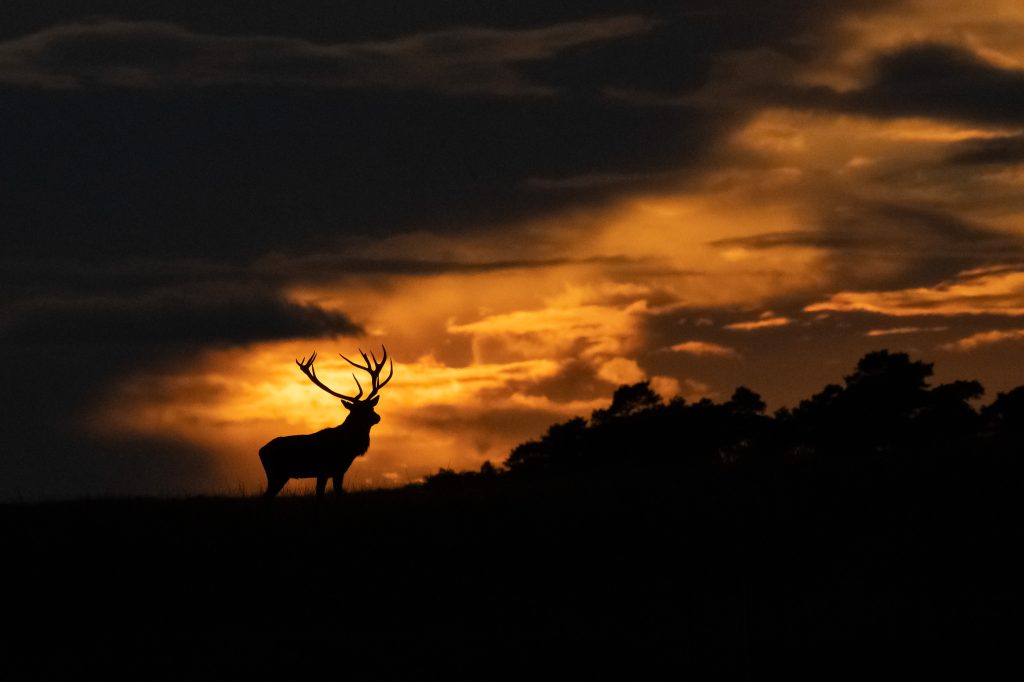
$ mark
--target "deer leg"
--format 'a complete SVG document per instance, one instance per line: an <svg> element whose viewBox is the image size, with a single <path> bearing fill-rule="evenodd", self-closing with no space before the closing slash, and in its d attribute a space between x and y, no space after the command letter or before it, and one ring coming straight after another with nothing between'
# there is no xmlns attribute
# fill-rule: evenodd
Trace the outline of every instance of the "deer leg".
<svg viewBox="0 0 1024 682"><path fill-rule="evenodd" d="M344 494L343 483L343 474L333 476L333 488L335 496L340 498Z"/></svg>
<svg viewBox="0 0 1024 682"><path fill-rule="evenodd" d="M284 487L287 482L288 478L274 478L268 477L268 485L267 490L264 496L267 499L271 499Z"/></svg>
<svg viewBox="0 0 1024 682"><path fill-rule="evenodd" d="M325 493L327 484L328 478L327 476L321 476L317 478L316 487L316 499L318 500L322 499Z"/></svg>

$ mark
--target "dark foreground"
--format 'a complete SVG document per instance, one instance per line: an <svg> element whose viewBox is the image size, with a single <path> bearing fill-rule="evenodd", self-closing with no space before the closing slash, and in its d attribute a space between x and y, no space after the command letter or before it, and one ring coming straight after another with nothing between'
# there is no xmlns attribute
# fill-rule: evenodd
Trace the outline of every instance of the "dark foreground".
<svg viewBox="0 0 1024 682"><path fill-rule="evenodd" d="M725 671L825 661L833 672L895 651L935 663L959 652L985 650L984 662L1016 648L1021 628L1024 497L1017 464L1002 458L951 471L918 467L791 466L783 475L734 468L609 470L534 481L505 476L455 485L353 494L340 502L284 497L267 506L259 499L105 500L0 507L4 549L6 653L0 666L1 679L78 677L87 671L136 673L144 679L206 679L275 671L294 679L317 669L334 677L432 679L455 675L491 679L554 667L573 680L577 673L616 670L641 678L661 664L677 671L693 664Z"/></svg>

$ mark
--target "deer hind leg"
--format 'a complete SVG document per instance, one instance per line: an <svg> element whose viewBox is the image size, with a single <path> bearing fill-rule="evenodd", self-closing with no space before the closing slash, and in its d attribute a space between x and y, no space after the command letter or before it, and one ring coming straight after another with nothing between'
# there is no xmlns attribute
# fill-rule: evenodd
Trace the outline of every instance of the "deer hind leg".
<svg viewBox="0 0 1024 682"><path fill-rule="evenodd" d="M322 499L325 493L327 484L328 478L327 476L321 476L317 478L316 487L316 499L318 500Z"/></svg>

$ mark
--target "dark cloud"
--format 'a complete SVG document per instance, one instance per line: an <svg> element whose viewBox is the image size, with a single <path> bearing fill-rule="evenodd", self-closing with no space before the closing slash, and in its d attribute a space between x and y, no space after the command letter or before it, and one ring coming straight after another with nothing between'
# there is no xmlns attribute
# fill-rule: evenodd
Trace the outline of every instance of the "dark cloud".
<svg viewBox="0 0 1024 682"><path fill-rule="evenodd" d="M498 272L509 270L527 270L576 265L635 265L639 262L623 257L562 258L506 260L450 260L410 258L352 258L337 254L322 253L303 255L269 254L246 264L237 265L214 261L134 258L100 262L64 259L0 261L0 286L7 294L7 305L27 299L77 297L88 295L123 297L126 290L138 292L182 287L186 290L176 294L163 290L158 297L184 299L197 298L209 293L216 299L223 299L232 291L249 299L261 296L269 303L280 303L280 296L272 292L290 283L319 283L375 276L425 276Z"/></svg>
<svg viewBox="0 0 1024 682"><path fill-rule="evenodd" d="M532 99L511 104L493 100L455 100L427 93L279 92L233 89L178 92L50 92L0 88L0 125L7 131L0 156L0 207L5 218L5 251L15 258L70 256L103 259L158 255L169 258L202 257L241 263L274 250L329 251L340 238L372 240L411 229L453 232L484 226L497 227L573 205L598 203L629 187L613 184L553 192L530 186L530 178L570 178L596 173L644 174L693 167L733 120L693 110L642 110L581 98Z"/></svg>
<svg viewBox="0 0 1024 682"><path fill-rule="evenodd" d="M591 173L586 175L558 178L548 178L542 177L528 178L526 184L530 187L546 190L558 191L571 190L591 190L612 187L626 188L631 187L639 187L649 185L652 181L657 182L663 181L668 178L669 174L640 173L636 174L618 173Z"/></svg>
<svg viewBox="0 0 1024 682"><path fill-rule="evenodd" d="M395 276L409 275L424 276L451 274L466 274L496 272L508 270L529 270L572 265L591 265L596 264L617 265L635 262L627 258L618 256L583 258L518 259L477 261L455 260L437 260L406 258L377 259L369 258L355 258L326 254L317 254L308 256L286 257L267 257L256 262L252 269L256 275L286 281L328 281L354 276L390 275Z"/></svg>
<svg viewBox="0 0 1024 682"><path fill-rule="evenodd" d="M289 301L272 292L238 288L193 287L149 292L141 295L99 296L75 297L70 295L25 300L0 309L0 344L48 343L57 340L68 340L75 344L224 345L237 345L277 339L362 333L361 328L343 314Z"/></svg>
<svg viewBox="0 0 1024 682"><path fill-rule="evenodd" d="M853 105L868 111L893 115L912 114L973 120L995 123L1018 123L1024 119L1024 71L1001 68L963 49L939 44L926 44L908 48L880 59L872 82L860 92L849 96Z"/></svg>
<svg viewBox="0 0 1024 682"><path fill-rule="evenodd" d="M765 99L792 106L844 111L881 117L900 117L915 116L993 124L1014 125L1024 121L1024 70L1000 67L961 47L935 43L912 45L880 56L875 60L869 80L860 88L845 92L840 92L824 86L808 88L785 86L767 86L761 90Z"/></svg>
<svg viewBox="0 0 1024 682"><path fill-rule="evenodd" d="M412 228L451 231L499 226L579 204L594 204L636 187L630 178L646 177L648 188L675 183L704 159L747 112L680 107L644 108L605 96L617 88L641 88L672 95L697 88L712 77L712 68L722 53L765 46L791 53L805 34L838 10L800 0L770 3L698 1L687 3L647 2L624 14L620 3L446 3L442 8L404 2L399 10L346 7L345 3L306 2L282 8L259 2L262 9L179 7L163 3L59 3L44 12L33 6L13 6L0 50L0 73L23 84L0 86L0 125L5 131L0 157L0 207L5 219L5 250L14 257L70 254L95 258L137 254L243 261L286 245L295 250L319 250L339 236L371 238ZM46 90L31 85L42 80L66 87ZM537 98L532 90L559 94Z"/></svg>
<svg viewBox="0 0 1024 682"><path fill-rule="evenodd" d="M1019 239L940 209L909 204L853 201L820 208L820 228L812 230L763 233L747 237L719 240L711 243L722 248L738 247L758 250L786 247L809 247L827 250L833 275L850 287L871 286L883 283L889 286L913 286L930 284L971 268L996 264L1024 257L1024 248ZM874 266L880 263L890 264L880 273Z"/></svg>
<svg viewBox="0 0 1024 682"><path fill-rule="evenodd" d="M989 138L983 138L969 139L952 145L952 150L946 158L947 163L958 164L1016 164L1024 162L1024 135L1008 135Z"/></svg>
<svg viewBox="0 0 1024 682"><path fill-rule="evenodd" d="M171 23L112 21L52 26L33 34L0 43L0 82L56 89L104 86L139 88L225 85L229 84L430 90L456 95L551 95L555 90L525 78L514 66L519 63L550 59L563 51L590 43L621 38L650 30L655 22L640 16L617 16L517 30L467 27L413 34L390 40L324 44L292 37L262 36L226 36L195 32Z"/></svg>

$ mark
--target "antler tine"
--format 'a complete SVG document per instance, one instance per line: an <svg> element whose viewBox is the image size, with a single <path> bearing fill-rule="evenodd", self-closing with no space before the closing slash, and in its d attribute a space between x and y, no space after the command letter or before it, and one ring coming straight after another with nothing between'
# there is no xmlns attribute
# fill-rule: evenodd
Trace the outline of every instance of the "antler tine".
<svg viewBox="0 0 1024 682"><path fill-rule="evenodd" d="M350 364L357 368L361 369L365 371L372 371L369 366L369 362L367 360L367 366L360 365L343 355L339 354L340 357Z"/></svg>
<svg viewBox="0 0 1024 682"><path fill-rule="evenodd" d="M389 382L393 376L393 359L389 364L389 374L383 382L380 381L380 374L387 358L386 348L382 345L383 353L381 361L378 364L375 357L375 370L371 373L373 381L373 387L371 392L367 398L367 400L371 399L376 396L380 389L384 387Z"/></svg>
<svg viewBox="0 0 1024 682"><path fill-rule="evenodd" d="M393 360L389 364L389 374L387 378L377 386L378 390L386 385L391 379L393 375ZM383 367L383 362L382 365Z"/></svg>
<svg viewBox="0 0 1024 682"><path fill-rule="evenodd" d="M296 363L300 369L310 380L314 384L331 395L348 402L356 402L362 395L362 391L361 386L359 395L354 398L337 392L331 389L322 382L316 375L315 368L312 366L318 354L314 351L307 362L304 356L301 362L297 358Z"/></svg>
<svg viewBox="0 0 1024 682"><path fill-rule="evenodd" d="M380 382L380 375L383 368L388 359L386 348L382 344L383 354L379 362L372 350L368 355L360 349L357 349L366 364L362 365L339 353L340 357L354 367L367 372L371 378L371 390L368 396L364 400L369 400L375 397L380 388L387 384L393 375L393 359L389 364L389 376L382 382ZM356 397L347 399L355 401L362 397L363 393L362 386L354 374L352 375L355 380L360 391Z"/></svg>

